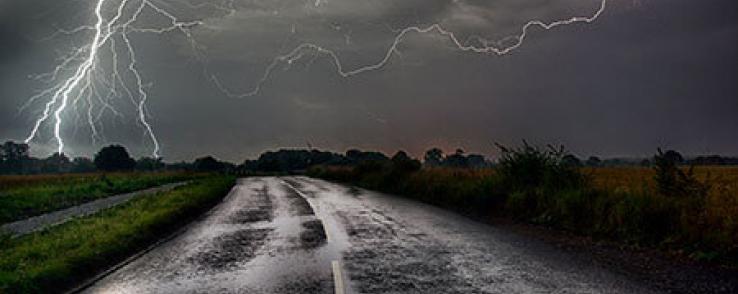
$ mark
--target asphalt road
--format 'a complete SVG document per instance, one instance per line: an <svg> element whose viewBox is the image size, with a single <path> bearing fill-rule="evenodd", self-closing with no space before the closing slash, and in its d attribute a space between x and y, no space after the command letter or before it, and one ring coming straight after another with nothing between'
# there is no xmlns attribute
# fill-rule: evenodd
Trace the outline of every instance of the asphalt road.
<svg viewBox="0 0 738 294"><path fill-rule="evenodd" d="M479 223L453 213L417 202L304 177L243 178L225 200L201 220L189 226L183 233L159 246L103 278L84 291L91 293L650 293L649 289L618 274L541 242L485 224Z"/></svg>

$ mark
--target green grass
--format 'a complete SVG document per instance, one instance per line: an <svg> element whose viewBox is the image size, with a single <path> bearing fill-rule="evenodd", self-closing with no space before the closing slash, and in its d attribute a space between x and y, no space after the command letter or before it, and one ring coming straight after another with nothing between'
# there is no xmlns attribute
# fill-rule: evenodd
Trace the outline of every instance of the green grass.
<svg viewBox="0 0 738 294"><path fill-rule="evenodd" d="M34 293L57 292L75 285L108 267L120 262L136 252L141 250L211 207L221 200L235 183L235 178L227 176L215 176L196 180L188 185L154 195L137 198L125 204L39 232L13 239L5 237L0 239L0 293Z"/></svg>
<svg viewBox="0 0 738 294"><path fill-rule="evenodd" d="M174 182L182 181L196 177L198 175L178 172L167 172L165 173L131 173L97 174L38 176L8 176L0 177L0 223L6 223L78 205L83 203L117 194L125 193Z"/></svg>

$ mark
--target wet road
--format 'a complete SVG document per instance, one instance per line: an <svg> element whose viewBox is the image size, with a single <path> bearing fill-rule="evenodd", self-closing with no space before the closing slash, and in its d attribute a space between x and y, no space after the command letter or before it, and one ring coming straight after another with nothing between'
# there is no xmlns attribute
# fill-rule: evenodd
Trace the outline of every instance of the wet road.
<svg viewBox="0 0 738 294"><path fill-rule="evenodd" d="M225 200L201 220L191 225L180 235L129 263L86 289L87 293L647 293L651 292L619 275L543 243L465 218L450 212L417 202L304 177L243 178Z"/></svg>

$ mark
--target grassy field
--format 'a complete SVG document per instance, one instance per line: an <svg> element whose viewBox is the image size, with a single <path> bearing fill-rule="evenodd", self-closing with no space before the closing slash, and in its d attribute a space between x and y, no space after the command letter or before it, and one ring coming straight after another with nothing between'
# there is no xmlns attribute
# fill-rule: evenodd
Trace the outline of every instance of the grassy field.
<svg viewBox="0 0 738 294"><path fill-rule="evenodd" d="M93 174L41 175L17 176L0 176L0 223L6 223L77 205L93 200L117 194L130 192L160 185L194 178L199 175L189 173L177 172L163 172L161 173L127 173Z"/></svg>
<svg viewBox="0 0 738 294"><path fill-rule="evenodd" d="M570 231L582 235L618 241L637 246L655 246L669 251L686 254L696 259L707 260L731 266L738 266L738 167L695 167L695 178L707 184L708 190L704 194L680 196L664 194L658 190L654 169L645 167L599 168L585 168L578 170L582 177L581 183L574 186L546 184L523 187L516 186L513 181L494 169L473 170L465 169L424 169L399 176L388 168L363 173L347 167L323 167L310 170L310 175L327 179L351 183L367 188L402 195L447 208L484 217L508 217Z"/></svg>
<svg viewBox="0 0 738 294"><path fill-rule="evenodd" d="M40 293L57 292L75 285L106 268L119 262L136 252L148 246L175 229L183 225L220 201L235 183L235 179L227 176L213 176L198 179L188 185L155 195L137 198L125 204L39 232L13 239L8 238L0 239L0 293Z"/></svg>

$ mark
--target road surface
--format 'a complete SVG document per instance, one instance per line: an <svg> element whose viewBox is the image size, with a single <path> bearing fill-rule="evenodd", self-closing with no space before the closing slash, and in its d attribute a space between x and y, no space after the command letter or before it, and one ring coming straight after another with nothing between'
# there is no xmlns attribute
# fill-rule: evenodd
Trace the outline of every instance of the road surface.
<svg viewBox="0 0 738 294"><path fill-rule="evenodd" d="M84 291L90 293L650 293L649 289L581 258L572 256L544 243L462 217L451 212L399 197L394 197L304 177L242 178L224 201L200 220L188 226L184 232L106 276Z"/></svg>

